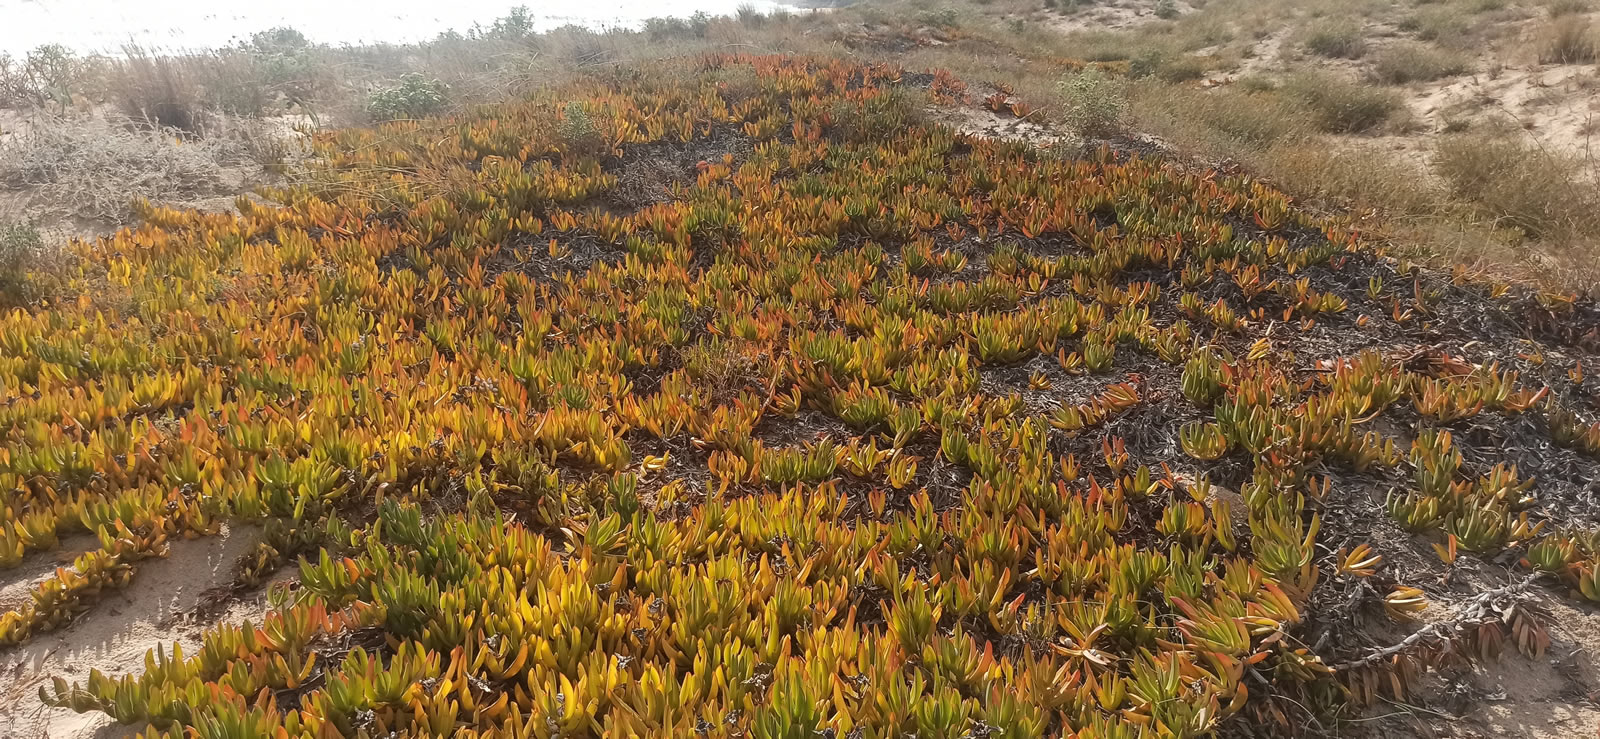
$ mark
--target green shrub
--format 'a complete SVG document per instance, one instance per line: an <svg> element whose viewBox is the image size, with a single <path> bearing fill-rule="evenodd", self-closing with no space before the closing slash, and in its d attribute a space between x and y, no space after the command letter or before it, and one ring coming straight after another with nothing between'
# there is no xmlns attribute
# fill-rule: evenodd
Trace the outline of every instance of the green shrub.
<svg viewBox="0 0 1600 739"><path fill-rule="evenodd" d="M8 309L28 304L40 297L39 281L35 273L44 254L43 242L37 230L29 224L0 222L0 309Z"/></svg>
<svg viewBox="0 0 1600 739"><path fill-rule="evenodd" d="M1285 80L1284 91L1305 104L1319 129L1331 133L1357 133L1369 131L1388 121L1403 108L1403 100L1395 91L1356 83L1327 73L1311 72L1299 72Z"/></svg>
<svg viewBox="0 0 1600 739"><path fill-rule="evenodd" d="M1097 58L1092 61L1118 61L1125 58L1129 63L1128 72L1129 76L1138 79L1154 77L1167 57L1164 50L1149 46L1130 57L1123 55L1118 59Z"/></svg>
<svg viewBox="0 0 1600 739"><path fill-rule="evenodd" d="M672 17L653 17L645 20L643 30L653 40L696 38L702 38L706 35L712 20L711 16L703 11L698 11L687 19Z"/></svg>
<svg viewBox="0 0 1600 739"><path fill-rule="evenodd" d="M579 102L569 102L564 107L558 122L558 134L568 153L579 155L598 155L604 144L604 137L585 108Z"/></svg>
<svg viewBox="0 0 1600 739"><path fill-rule="evenodd" d="M960 14L953 8L945 6L922 11L918 16L918 21L921 25L943 29L952 29L960 27Z"/></svg>
<svg viewBox="0 0 1600 739"><path fill-rule="evenodd" d="M1429 81L1465 73L1469 68L1469 61L1463 55L1417 43L1401 42L1387 47L1378 53L1373 61L1373 76L1379 81L1390 84L1401 84L1419 81Z"/></svg>
<svg viewBox="0 0 1600 739"><path fill-rule="evenodd" d="M689 26L696 37L704 37L709 29L713 19L711 15L704 11L697 11L688 18Z"/></svg>
<svg viewBox="0 0 1600 739"><path fill-rule="evenodd" d="M328 70L313 56L314 48L302 33L292 28L280 27L256 33L232 47L202 56L184 58L199 62L190 66L203 91L204 102L209 107L235 116L254 117L267 115L281 108L284 103L306 105L316 100L320 91L334 86L326 81Z"/></svg>
<svg viewBox="0 0 1600 739"><path fill-rule="evenodd" d="M1357 59L1364 55L1367 47L1359 25L1352 22L1336 21L1322 23L1312 28L1308 33L1303 43L1312 53L1329 58Z"/></svg>
<svg viewBox="0 0 1600 739"><path fill-rule="evenodd" d="M651 40L679 39L692 37L694 34L689 24L685 19L673 17L651 17L644 20L643 31Z"/></svg>
<svg viewBox="0 0 1600 739"><path fill-rule="evenodd" d="M316 99L319 77L313 54L313 46L301 32L293 28L279 27L253 34L248 42L242 45L242 49L255 61L265 82L273 93L282 95L291 102L302 103Z"/></svg>
<svg viewBox="0 0 1600 739"><path fill-rule="evenodd" d="M1175 0L1159 0L1155 7L1155 14L1158 18L1170 20L1178 17L1180 13Z"/></svg>
<svg viewBox="0 0 1600 739"><path fill-rule="evenodd" d="M1148 47L1129 60L1129 76L1136 78L1154 77L1167 82L1176 83L1199 79L1211 68L1211 59L1185 54L1173 55L1158 47Z"/></svg>
<svg viewBox="0 0 1600 739"><path fill-rule="evenodd" d="M367 110L374 120L380 121L421 118L436 114L443 110L448 102L446 85L438 80L427 80L421 74L410 73L403 76L397 86L378 91L371 96Z"/></svg>
<svg viewBox="0 0 1600 739"><path fill-rule="evenodd" d="M61 45L51 44L37 47L18 60L7 54L0 54L0 107L20 107L53 103L59 105L69 104L80 83L85 62Z"/></svg>
<svg viewBox="0 0 1600 739"><path fill-rule="evenodd" d="M488 29L474 28L470 33L471 37L511 41L522 41L536 34L532 13L526 5L512 7L507 15L497 18Z"/></svg>
<svg viewBox="0 0 1600 739"><path fill-rule="evenodd" d="M1069 128L1083 137L1102 137L1112 135L1121 129L1128 106L1127 93L1123 82L1111 76L1097 66L1090 66L1077 73L1069 76L1060 83L1060 91L1064 100L1064 119Z"/></svg>

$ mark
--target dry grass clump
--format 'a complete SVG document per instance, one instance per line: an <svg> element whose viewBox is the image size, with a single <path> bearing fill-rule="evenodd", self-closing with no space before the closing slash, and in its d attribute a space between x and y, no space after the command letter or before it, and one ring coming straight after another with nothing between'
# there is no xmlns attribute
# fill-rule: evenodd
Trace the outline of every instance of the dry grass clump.
<svg viewBox="0 0 1600 739"><path fill-rule="evenodd" d="M1134 116L1138 126L1168 138L1182 139L1190 150L1197 145L1233 157L1242 156L1241 148L1260 148L1281 140L1300 137L1312 130L1294 105L1280 94L1270 91L1251 92L1235 87L1207 90L1148 83L1135 85L1132 95Z"/></svg>
<svg viewBox="0 0 1600 739"><path fill-rule="evenodd" d="M1153 77L1169 83L1180 83L1199 79L1216 66L1216 59L1189 54L1173 53L1168 49L1157 47L1149 47L1136 54L1129 62L1129 74L1135 77Z"/></svg>
<svg viewBox="0 0 1600 739"><path fill-rule="evenodd" d="M1391 90L1376 88L1327 73L1306 70L1290 75L1284 82L1283 89L1285 93L1299 100L1305 105L1319 129L1329 133L1367 133L1397 118L1404 108L1404 101L1399 94Z"/></svg>
<svg viewBox="0 0 1600 739"><path fill-rule="evenodd" d="M111 80L108 89L110 100L124 116L131 119L147 121L155 125L193 131L204 124L204 108L202 92L190 68L192 63L169 55L159 55L141 46L130 44L124 47L124 56L112 62Z"/></svg>
<svg viewBox="0 0 1600 739"><path fill-rule="evenodd" d="M1385 47L1373 59L1372 74L1378 81L1389 84L1400 84L1431 81L1464 73L1470 68L1469 61L1459 53L1440 49L1421 43L1401 42Z"/></svg>
<svg viewBox="0 0 1600 739"><path fill-rule="evenodd" d="M1357 145L1344 145L1324 135L1318 122L1296 98L1274 89L1243 90L1238 88L1188 89L1145 83L1133 88L1133 118L1138 129L1155 135L1181 153L1208 161L1231 161L1293 193L1337 205L1368 209L1377 208L1401 218L1438 213L1443 195L1421 184L1427 178L1404 160Z"/></svg>
<svg viewBox="0 0 1600 739"><path fill-rule="evenodd" d="M1597 57L1597 42L1595 32L1587 19L1560 17L1552 20L1540 37L1538 48L1539 62L1547 64L1585 64L1595 62Z"/></svg>
<svg viewBox="0 0 1600 739"><path fill-rule="evenodd" d="M1455 195L1469 203L1479 215L1535 239L1600 233L1600 193L1582 177L1582 164L1575 159L1531 144L1515 133L1502 130L1447 136L1438 143L1433 158L1434 167Z"/></svg>
<svg viewBox="0 0 1600 739"><path fill-rule="evenodd" d="M1591 7L1589 0L1546 0L1544 7L1548 15L1552 18L1581 14L1589 11Z"/></svg>
<svg viewBox="0 0 1600 739"><path fill-rule="evenodd" d="M1232 162L1292 193L1333 205L1369 210L1374 208L1399 217L1432 216L1440 211L1444 194L1426 185L1427 177L1412 163L1361 144L1326 135L1327 116L1304 102L1302 88L1315 87L1308 79L1297 78L1287 85L1274 85L1265 80L1211 89L1178 87L1145 81L1132 86L1132 127L1154 135L1181 154L1209 162Z"/></svg>
<svg viewBox="0 0 1600 739"><path fill-rule="evenodd" d="M1401 19L1399 26L1402 30L1414 33L1419 40L1455 45L1468 38L1472 26L1468 16L1452 6L1425 6L1406 18Z"/></svg>
<svg viewBox="0 0 1600 739"><path fill-rule="evenodd" d="M102 220L119 224L130 220L134 201L173 202L237 192L241 186L239 171L280 164L287 146L263 125L237 121L227 124L213 123L204 136L187 135L173 128L152 128L136 120L121 118L46 117L0 149L0 186L30 190L33 209L36 213Z"/></svg>
<svg viewBox="0 0 1600 739"><path fill-rule="evenodd" d="M1308 50L1317 55L1330 58L1355 59L1362 57L1366 53L1367 47L1360 25L1352 21L1328 21L1315 26L1308 30L1303 43Z"/></svg>
<svg viewBox="0 0 1600 739"><path fill-rule="evenodd" d="M233 47L202 56L192 70L203 91L204 101L208 107L233 115L252 116L270 115L293 107L308 108L325 94L337 90L339 85L334 73L336 66L323 56L324 50L314 45L301 33L291 28L275 28L253 34L249 39Z"/></svg>

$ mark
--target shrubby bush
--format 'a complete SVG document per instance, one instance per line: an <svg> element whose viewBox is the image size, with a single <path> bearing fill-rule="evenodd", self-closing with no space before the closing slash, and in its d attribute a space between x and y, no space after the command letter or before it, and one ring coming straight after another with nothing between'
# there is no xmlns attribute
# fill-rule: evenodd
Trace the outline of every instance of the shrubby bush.
<svg viewBox="0 0 1600 739"><path fill-rule="evenodd" d="M1116 133L1122 126L1128 106L1126 89L1123 82L1114 78L1098 66L1089 66L1063 80L1060 85L1065 107L1064 116L1066 124L1075 132L1084 137L1103 137Z"/></svg>
<svg viewBox="0 0 1600 739"><path fill-rule="evenodd" d="M558 135L568 153L595 155L600 153L605 144L603 135L591 116L582 104L575 101L565 104L558 122Z"/></svg>
<svg viewBox="0 0 1600 739"><path fill-rule="evenodd" d="M0 54L0 107L17 107L53 104L64 106L71 103L74 93L78 92L87 62L63 46L52 44L37 47L19 60L7 54Z"/></svg>
<svg viewBox="0 0 1600 739"><path fill-rule="evenodd" d="M1462 55L1434 48L1424 44L1401 42L1384 48L1374 59L1373 76L1380 81L1391 84L1402 84L1415 81L1431 81L1445 77L1461 74L1468 70L1470 64Z"/></svg>
<svg viewBox="0 0 1600 739"><path fill-rule="evenodd" d="M1401 111L1404 105L1403 101L1395 91L1362 84L1328 74L1306 71L1287 78L1283 90L1305 104L1320 129L1330 133L1361 133L1370 131L1389 121Z"/></svg>
<svg viewBox="0 0 1600 739"><path fill-rule="evenodd" d="M0 309L7 309L27 304L39 297L39 282L33 274L39 267L44 253L43 242L38 231L27 223L0 222Z"/></svg>
<svg viewBox="0 0 1600 739"><path fill-rule="evenodd" d="M1366 50L1366 45L1359 26L1351 22L1327 22L1312 28L1306 37L1304 43L1307 49L1318 55L1331 58L1357 59L1363 56Z"/></svg>
<svg viewBox="0 0 1600 739"><path fill-rule="evenodd" d="M373 119L379 121L422 118L437 114L446 107L448 100L448 89L444 83L436 79L430 80L417 73L408 73L401 78L398 85L375 92L369 100L368 111Z"/></svg>

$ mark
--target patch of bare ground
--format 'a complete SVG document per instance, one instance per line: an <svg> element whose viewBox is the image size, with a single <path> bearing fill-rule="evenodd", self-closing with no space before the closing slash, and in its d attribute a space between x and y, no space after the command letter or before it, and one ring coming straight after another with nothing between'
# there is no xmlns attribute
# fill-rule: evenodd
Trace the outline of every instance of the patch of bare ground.
<svg viewBox="0 0 1600 739"><path fill-rule="evenodd" d="M1244 51L1239 66L1232 71L1213 76L1214 81L1231 81L1272 71L1280 67L1288 32L1284 29L1278 29L1267 33L1253 41Z"/></svg>
<svg viewBox="0 0 1600 739"><path fill-rule="evenodd" d="M1174 13L1163 19L1158 13L1159 0L1115 0L1111 2L1097 3L1066 11L1063 15L1053 15L1047 23L1053 28L1063 32L1130 29L1149 23L1180 17L1195 10L1193 5L1181 1L1173 4Z"/></svg>
<svg viewBox="0 0 1600 739"><path fill-rule="evenodd" d="M1499 656L1456 665L1427 674L1402 700L1385 698L1348 724L1356 737L1414 737L1432 739L1561 739L1595 736L1600 730L1600 707L1595 701L1600 684L1600 613L1554 588L1534 586L1517 598L1497 603L1496 613L1514 607L1536 612L1549 631L1550 646L1543 654L1527 658L1508 645ZM1477 595L1523 576L1492 565L1466 564L1457 584L1429 587L1431 602L1417 628L1449 620Z"/></svg>
<svg viewBox="0 0 1600 739"><path fill-rule="evenodd" d="M139 670L149 649L171 650L175 642L191 654L198 649L203 628L219 623L236 623L260 618L266 609L265 587L216 604L215 593L232 588L238 560L253 548L255 529L225 529L219 535L172 542L167 557L141 562L134 580L127 588L100 594L92 608L58 631L38 635L27 643L0 652L0 739L84 739L131 735L138 727L121 727L102 714L82 714L41 704L37 692L53 676L82 683L94 669L112 677ZM0 601L6 608L59 566L70 566L70 555L95 544L86 536L63 539L61 550L33 555L17 568L0 573Z"/></svg>
<svg viewBox="0 0 1600 739"><path fill-rule="evenodd" d="M1457 130L1487 123L1509 123L1525 130L1543 145L1568 153L1588 151L1600 117L1600 78L1592 65L1563 64L1499 69L1422 86L1407 100L1417 119L1426 123L1429 132Z"/></svg>
<svg viewBox="0 0 1600 739"><path fill-rule="evenodd" d="M159 205L214 211L232 211L236 197L280 180L284 169L305 154L310 120L304 115L285 115L256 119L215 118L203 135L184 134L123 117L103 107L82 111L0 111L0 222L26 222L38 229L47 244L103 236L133 221L133 202L140 198Z"/></svg>
<svg viewBox="0 0 1600 739"><path fill-rule="evenodd" d="M1331 504L1325 518L1332 530L1324 545L1330 550L1364 541L1385 553L1380 578L1399 580L1424 590L1429 603L1410 624L1396 621L1385 614L1376 599L1358 592L1373 583L1361 581L1347 594L1324 590L1318 625L1307 638L1318 642L1366 644L1351 654L1357 659L1386 652L1386 648L1413 643L1432 650L1420 663L1421 674L1397 697L1380 689L1376 700L1359 713L1326 727L1319 735L1375 739L1561 739L1596 736L1600 727L1600 611L1548 577L1531 579L1525 568L1514 566L1515 550L1488 562L1465 553L1448 566L1434 550L1435 537L1410 535L1382 513L1382 501L1369 496L1354 496ZM1544 628L1549 644L1539 654L1524 655L1510 639L1484 654L1482 643L1470 640L1481 623L1510 621L1517 610L1530 615ZM1343 606L1333 600L1347 596Z"/></svg>
<svg viewBox="0 0 1600 739"><path fill-rule="evenodd" d="M1532 607L1550 614L1552 649L1541 657L1529 659L1510 653L1490 665L1474 667L1448 686L1470 698L1458 707L1459 721L1452 722L1453 736L1462 739L1489 739L1493 737L1526 737L1530 739L1555 739L1593 736L1600 732L1600 710L1590 698L1600 686L1595 665L1600 653L1600 618L1592 608L1573 606L1574 601L1545 593L1536 594Z"/></svg>
<svg viewBox="0 0 1600 739"><path fill-rule="evenodd" d="M1073 138L1047 124L1009 114L996 113L984 107L959 105L961 106L938 106L927 109L928 114L935 120L959 132L984 138L1020 140L1042 148L1056 147L1070 142Z"/></svg>

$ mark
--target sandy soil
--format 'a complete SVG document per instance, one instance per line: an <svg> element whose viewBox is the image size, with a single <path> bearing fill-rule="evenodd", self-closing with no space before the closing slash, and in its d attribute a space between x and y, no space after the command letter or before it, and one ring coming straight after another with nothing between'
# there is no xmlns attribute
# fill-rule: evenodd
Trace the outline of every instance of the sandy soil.
<svg viewBox="0 0 1600 739"><path fill-rule="evenodd" d="M1374 707L1382 713L1407 713L1405 724L1411 736L1451 739L1572 739L1600 734L1600 708L1591 698L1600 688L1600 612L1547 588L1534 590L1527 604L1542 613L1551 637L1551 649L1538 659L1525 658L1510 648L1497 660L1429 678L1419 692L1418 702L1426 701L1428 707L1391 703Z"/></svg>
<svg viewBox="0 0 1600 739"><path fill-rule="evenodd" d="M1518 68L1505 68L1442 81L1416 89L1408 101L1413 113L1433 131L1441 131L1452 125L1471 125L1490 122L1509 123L1526 130L1545 145L1578 155L1589 149L1591 136L1600 128L1600 82L1592 65L1532 65Z"/></svg>
<svg viewBox="0 0 1600 739"><path fill-rule="evenodd" d="M1063 32L1126 29L1161 20L1156 14L1157 0L1115 0L1111 2L1099 3L1070 12L1064 15L1052 15L1048 22L1051 27ZM1180 1L1175 4L1179 15L1192 12L1194 8L1189 3Z"/></svg>
<svg viewBox="0 0 1600 739"><path fill-rule="evenodd" d="M1231 81L1256 74L1270 72L1282 66L1281 56L1289 32L1281 29L1267 34L1252 45L1236 70L1221 76L1223 81Z"/></svg>
<svg viewBox="0 0 1600 739"><path fill-rule="evenodd" d="M130 225L131 217L121 221L108 217L90 217L65 213L38 188L0 183L0 222L25 222L38 229L47 244L64 244L74 239L87 240L111 234L120 226ZM209 211L233 211L235 197L241 194L250 195L258 186L277 183L282 179L240 152L230 152L226 159L216 158L214 172L207 173L204 184L186 183L195 189L186 195L150 196L159 204ZM223 118L219 124L225 129L240 129L230 134L247 138L275 140L282 145L285 156L291 162L306 154L309 130L315 128L315 121L307 114L285 114L242 123ZM9 145L25 141L30 132L50 122L38 116L11 110L0 110L0 156ZM109 131L118 130L108 117L114 115L105 105L90 110L73 113L72 121L87 126L106 126ZM75 171L67 166L67 175L102 174ZM144 156L147 152L135 148L128 154ZM127 172L128 177L150 173Z"/></svg>
<svg viewBox="0 0 1600 739"><path fill-rule="evenodd" d="M251 548L257 535L254 529L226 530L215 536L172 542L168 557L141 562L129 588L101 594L93 608L62 630L36 636L32 641L0 653L0 739L76 739L131 735L132 728L118 726L102 714L79 715L69 710L45 707L38 699L38 689L54 675L70 681L83 681L93 668L113 676L140 669L147 651L158 648L169 650L176 641L192 654L206 625L258 618L265 612L265 590L234 601L219 618L197 621L192 614L206 590L231 584L237 560ZM11 606L21 592L23 598L33 583L51 574L60 558L48 553L32 557L19 568L0 572L0 604ZM93 546L94 540L80 537L63 541L62 557L73 547Z"/></svg>
<svg viewBox="0 0 1600 739"><path fill-rule="evenodd" d="M936 120L961 132L986 138L1015 139L1022 140L1043 148L1057 146L1071 141L1072 137L1047 126L1011 115L1003 115L979 106L941 106L927 109L928 113Z"/></svg>
<svg viewBox="0 0 1600 739"><path fill-rule="evenodd" d="M1600 73L1593 64L1539 64L1529 49L1543 27L1544 16L1535 14L1507 24L1497 31L1498 40L1475 53L1470 72L1435 81L1390 87L1401 94L1411 117L1404 129L1371 135L1337 137L1351 145L1378 151L1419 164L1422 171L1430 171L1432 153L1439 137L1456 131L1524 130L1532 142L1553 152L1595 162L1596 133L1600 133ZM1412 36L1391 25L1379 23L1366 27L1369 51L1360 59L1315 59L1295 45L1292 28L1284 27L1265 33L1248 45L1237 68L1209 73L1201 86L1227 85L1252 76L1272 77L1292 68L1309 65L1370 84L1373 59L1387 46Z"/></svg>

